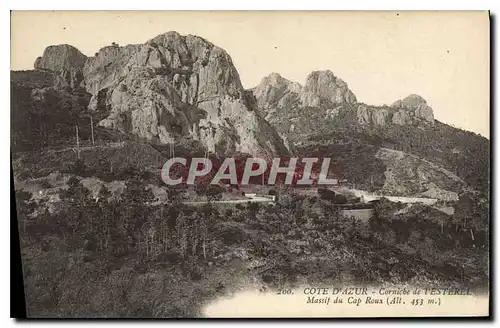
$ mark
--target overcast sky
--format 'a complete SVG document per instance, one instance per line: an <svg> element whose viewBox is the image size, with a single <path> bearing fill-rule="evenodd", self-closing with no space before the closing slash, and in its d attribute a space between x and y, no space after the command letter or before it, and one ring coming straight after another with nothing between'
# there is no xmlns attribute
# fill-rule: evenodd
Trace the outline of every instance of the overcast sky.
<svg viewBox="0 0 500 328"><path fill-rule="evenodd" d="M359 101L374 105L389 104L412 93L422 95L434 110L436 119L489 137L489 20L487 12L187 12L12 12L12 70L32 69L35 60L48 45L68 43L76 47L90 57L101 48L114 42L121 45L143 43L159 34L174 30L182 34L198 35L225 49L231 56L245 87L250 88L258 84L262 78L272 72L276 72L289 79L303 84L308 73L314 70L328 69L346 82Z"/></svg>

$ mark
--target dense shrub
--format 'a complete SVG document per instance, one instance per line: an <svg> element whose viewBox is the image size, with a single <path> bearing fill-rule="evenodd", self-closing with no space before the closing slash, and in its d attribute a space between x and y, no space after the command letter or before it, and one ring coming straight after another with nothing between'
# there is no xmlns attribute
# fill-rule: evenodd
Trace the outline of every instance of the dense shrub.
<svg viewBox="0 0 500 328"><path fill-rule="evenodd" d="M57 212L39 212L35 221L28 216L37 208L28 193L17 192L26 286L29 314L35 316L119 316L128 317L197 315L201 305L197 292L214 296L222 290L220 279L227 283L244 275L255 274L271 287L288 286L305 279L310 282L351 284L408 283L425 280L433 284L486 286L488 279L487 207L463 197L460 203L463 209L451 219L443 213L428 207L415 205L403 214L395 214L403 206L383 199L375 204L375 215L367 225L342 216L336 204L329 199L306 197L292 197L273 206L262 206L258 203L240 204L230 208L209 203L204 206L195 207L176 202L155 206L151 205L152 195L140 180L129 180L120 200L104 201L107 190L101 189L102 196L96 204L77 177L68 180L69 188L59 193L64 205ZM241 264L250 261L259 263L254 269L246 269L236 274L238 268L247 268ZM185 286L199 286L204 289L186 292ZM481 219L469 219L477 214Z"/></svg>

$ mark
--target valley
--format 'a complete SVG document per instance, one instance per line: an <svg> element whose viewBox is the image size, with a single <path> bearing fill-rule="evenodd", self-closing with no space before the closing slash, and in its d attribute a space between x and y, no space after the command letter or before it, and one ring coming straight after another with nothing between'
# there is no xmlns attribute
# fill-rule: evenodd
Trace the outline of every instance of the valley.
<svg viewBox="0 0 500 328"><path fill-rule="evenodd" d="M50 45L35 61L33 70L11 72L11 160L17 207L12 223L19 228L28 317L170 318L205 317L207 304L238 291L294 288L308 284L442 286L468 287L485 290L489 285L490 161L490 140L436 120L430 103L414 93L389 105L374 106L360 102L348 84L328 69L311 71L302 85L272 72L253 88L245 89L229 53L199 36L178 34L172 30L139 44L121 46L115 43L97 50L94 56L87 56L71 45ZM255 177L250 184L220 184L211 186L201 179L193 185L167 186L160 175L167 158L204 158L214 162L224 159L311 157L332 159L330 174L340 182L336 185L322 186L266 185L266 173Z"/></svg>

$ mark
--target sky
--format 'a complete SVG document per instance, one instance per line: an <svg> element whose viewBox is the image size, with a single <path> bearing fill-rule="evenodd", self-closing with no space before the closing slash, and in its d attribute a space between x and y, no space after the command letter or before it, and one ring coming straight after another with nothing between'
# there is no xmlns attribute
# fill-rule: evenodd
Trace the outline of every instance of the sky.
<svg viewBox="0 0 500 328"><path fill-rule="evenodd" d="M435 118L445 123L489 137L490 102L489 17L487 12L333 12L324 11L294 12L250 11L244 12L176 11L141 11L137 12L103 11L56 12L52 11L13 11L11 15L11 70L33 70L33 63L48 45L71 44L90 57L101 48L115 42L121 45L143 43L157 35L173 30L183 34L198 35L226 50L239 72L244 88L255 87L263 77L275 72L286 78L303 84L308 74L315 70L330 70L338 77L344 80L357 97L358 101L373 105L389 104L410 94L420 94L433 109Z"/></svg>

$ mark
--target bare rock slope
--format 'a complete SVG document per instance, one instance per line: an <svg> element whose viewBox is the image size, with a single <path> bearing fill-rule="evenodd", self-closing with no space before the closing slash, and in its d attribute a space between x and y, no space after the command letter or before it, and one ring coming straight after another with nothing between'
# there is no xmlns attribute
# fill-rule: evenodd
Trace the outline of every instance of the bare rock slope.
<svg viewBox="0 0 500 328"><path fill-rule="evenodd" d="M398 126L417 124L434 125L433 110L422 97L413 94L388 106L375 106L359 103L356 97L345 82L328 70L310 72L304 85L288 80L277 73L273 73L263 78L258 86L251 90L256 98L258 107L272 124L278 126L279 132L291 140L297 138L297 134L302 134L306 138L312 135L321 135L336 128L355 125L361 128L373 127Z"/></svg>
<svg viewBox="0 0 500 328"><path fill-rule="evenodd" d="M37 58L34 64L35 69L43 70L54 73L56 77L55 85L61 88L68 87L72 89L77 89L82 86L83 78L83 70L87 57L76 48L70 45L64 44L60 45L50 46L46 48L42 56Z"/></svg>
<svg viewBox="0 0 500 328"><path fill-rule="evenodd" d="M383 161L387 168L385 172L385 183L381 190L386 194L393 195L417 195L423 197L435 198L447 201L454 201L458 200L458 193L462 190L467 187L466 182L448 170L439 165L413 155L400 151L384 148L380 148L375 157Z"/></svg>
<svg viewBox="0 0 500 328"><path fill-rule="evenodd" d="M298 83L288 80L277 73L272 73L268 76L263 78L261 82L253 91L258 103L259 107L268 110L286 109L298 107L308 107L331 106L342 104L355 104L357 101L355 96L344 81L335 76L332 72L328 70L322 71L313 71L307 77L304 86Z"/></svg>
<svg viewBox="0 0 500 328"><path fill-rule="evenodd" d="M230 56L222 49L199 37L191 35L183 36L175 32L168 32L141 44L121 47L115 44L102 48L92 57L84 57L76 48L66 45L48 47L42 56L35 63L35 68L78 76L82 75L82 80L70 78L71 86L82 85L92 96L88 109L102 112L106 116L98 125L134 135L141 140L161 144L168 144L184 138L197 140L212 152L224 153L239 152L264 155L286 154L288 150L272 126L255 111L253 99L245 91Z"/></svg>

